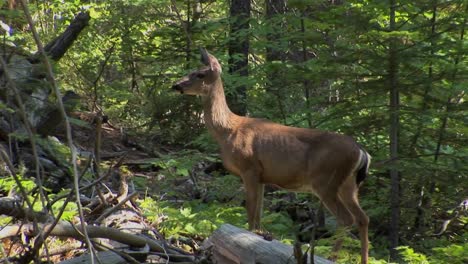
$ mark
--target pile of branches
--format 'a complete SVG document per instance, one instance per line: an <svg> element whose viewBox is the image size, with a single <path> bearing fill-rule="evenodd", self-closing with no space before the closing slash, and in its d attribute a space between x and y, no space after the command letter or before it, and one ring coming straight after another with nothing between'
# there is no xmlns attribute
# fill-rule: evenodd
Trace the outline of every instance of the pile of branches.
<svg viewBox="0 0 468 264"><path fill-rule="evenodd" d="M65 31L51 42L44 46L38 36L25 0L21 1L24 13L32 32L38 48L37 54L25 54L17 47L5 45L0 54L0 175L13 179L13 189L0 191L0 262L13 263L47 262L80 263L140 263L151 259L153 263L193 263L198 261L194 255L168 244L160 233L146 222L135 202L138 193L127 187L128 175L119 172L121 161L116 162L102 176L100 167L99 144L95 145L97 151L83 158L85 164L77 164L78 152L72 139L71 126L68 119L68 110L65 101L78 98L71 92L62 96L54 77L51 63L60 59L87 25L90 18L87 12L80 13ZM47 148L58 139L49 137L58 126L65 126L67 147L72 157L64 157L52 148ZM76 206L78 215L68 221L61 220L64 213L73 202ZM113 177L119 180L116 188L111 188L106 185ZM33 179L34 187L30 188L25 185L27 178ZM46 180L55 177L59 179L48 186ZM104 118L100 114L97 127L102 125Z"/></svg>
<svg viewBox="0 0 468 264"><path fill-rule="evenodd" d="M12 224L3 227L0 231L0 238L3 242L4 253L10 257L0 260L16 263L28 263L32 261L38 263L42 260L56 261L72 254L74 258L59 263L92 263L91 258L98 258L100 263L140 263L146 261L148 257L152 259L153 263L165 263L196 262L193 255L178 248L169 245L157 231L145 222L138 209L130 202L136 193L130 194L118 202L121 197L108 193L104 197L98 196L91 200L82 195L84 210L87 212L84 219L78 218L71 222L60 220L60 215L65 209L67 202L65 202L60 213L55 217L44 211L35 211L23 206L23 201L19 198L4 197L0 198L0 215L7 215L12 217ZM45 241L52 241L59 237L62 243L54 242L55 246L51 246ZM70 200L72 195L68 194L66 200ZM47 205L54 204L51 200ZM56 246L65 243L66 246Z"/></svg>

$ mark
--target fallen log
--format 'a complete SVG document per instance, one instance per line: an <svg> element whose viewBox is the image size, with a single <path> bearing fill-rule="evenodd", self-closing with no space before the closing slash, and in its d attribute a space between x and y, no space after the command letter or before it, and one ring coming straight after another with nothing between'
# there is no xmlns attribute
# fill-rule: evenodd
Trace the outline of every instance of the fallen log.
<svg viewBox="0 0 468 264"><path fill-rule="evenodd" d="M129 262L116 253L112 251L104 251L102 252L97 252L95 256L95 258L99 261L95 261L98 263L103 264L125 264ZM91 263L91 258L89 254L87 254L71 259L62 261L58 264L76 264Z"/></svg>
<svg viewBox="0 0 468 264"><path fill-rule="evenodd" d="M266 264L278 263L279 264L297 264L293 252L293 247L282 243L276 240L269 241L258 235L237 227L227 224L225 224L215 231L203 244L202 249L209 251L212 255L212 259L214 263L233 264L243 264L247 263ZM315 264L332 264L333 262L314 255L314 260Z"/></svg>
<svg viewBox="0 0 468 264"><path fill-rule="evenodd" d="M104 227L87 225L86 227L89 238L105 238L125 244L132 247L141 248L148 246L150 251L161 253L163 257L166 256L170 256L170 261L179 262L193 261L195 257L188 253L182 253L182 251L168 245L164 242L155 240L143 235L130 234L111 227ZM17 234L25 233L31 236L35 236L41 231L47 230L51 228L51 224L39 224L41 230L34 230L31 224L26 224L24 225L15 225L4 227L0 232L0 239L19 235ZM71 237L79 240L83 240L83 231L81 225L74 225L68 222L61 221L51 230L50 235L60 237Z"/></svg>
<svg viewBox="0 0 468 264"><path fill-rule="evenodd" d="M23 207L22 203L23 202L19 199L8 197L0 197L0 215L7 215L12 217L16 219L22 219L32 221L38 221L42 223L54 220L51 216L43 212L30 210L30 209ZM1 233L3 231L0 231L0 235Z"/></svg>

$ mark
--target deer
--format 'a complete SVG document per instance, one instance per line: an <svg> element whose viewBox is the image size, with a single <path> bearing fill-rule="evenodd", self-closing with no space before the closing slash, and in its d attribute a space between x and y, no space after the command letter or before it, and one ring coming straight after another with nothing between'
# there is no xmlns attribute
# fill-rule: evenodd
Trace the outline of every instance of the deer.
<svg viewBox="0 0 468 264"><path fill-rule="evenodd" d="M352 137L337 133L316 129L302 128L286 126L263 119L240 116L232 112L227 104L221 75L222 69L219 61L201 47L201 60L204 66L182 78L172 86L172 90L181 94L201 96L205 125L218 144L223 165L227 170L241 178L245 189L247 214L249 230L259 229L263 206L264 186L269 183L290 191L313 193L318 197L330 213L337 218L337 225L347 228L357 224L361 246L361 264L368 264L368 234L369 218L360 206L358 199L358 191L361 184L368 174L371 157ZM342 242L338 238L334 250L338 252Z"/></svg>

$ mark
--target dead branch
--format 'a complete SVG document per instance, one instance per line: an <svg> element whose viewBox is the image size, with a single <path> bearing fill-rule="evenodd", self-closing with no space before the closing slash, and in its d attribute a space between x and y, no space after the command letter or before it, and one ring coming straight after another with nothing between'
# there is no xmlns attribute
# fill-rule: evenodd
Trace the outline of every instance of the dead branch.
<svg viewBox="0 0 468 264"><path fill-rule="evenodd" d="M150 251L163 253L162 257L168 254L171 255L171 261L193 261L195 257L186 252L182 253L180 249L177 249L158 241L152 239L148 237L131 234L121 231L117 229L108 227L92 226L85 226L89 238L103 238L115 241L134 247L141 248L148 244ZM52 230L48 230L52 227L48 224L39 225L39 230L33 230L32 225L30 224L20 226L20 225L9 226L6 228L0 231L0 239L8 237L15 236L20 233L25 233L31 236L33 236L40 232L46 230L50 231L51 236L66 237L74 238L80 240L84 240L82 225L75 225L61 220Z"/></svg>
<svg viewBox="0 0 468 264"><path fill-rule="evenodd" d="M454 209L451 217L443 221L443 222L438 232L432 235L435 236L440 236L445 233L448 227L451 222L459 217L460 213L462 213L468 211L468 198L464 200Z"/></svg>
<svg viewBox="0 0 468 264"><path fill-rule="evenodd" d="M62 100L61 99L61 93L58 87L52 68L51 64L44 48L43 44L40 39L28 7L25 0L21 0L22 5L24 14L30 26L32 33L34 39L38 48L38 52L43 55L43 59L44 65L46 69L47 74L47 78L51 85L57 97L57 101L60 112L65 121L67 143L70 149L71 153L72 171L76 202L78 208L78 212L81 220L82 229L84 233L87 244L92 255L93 251L91 242L87 236L87 229L85 228L84 215L81 202L79 198L80 197L79 186L79 178L77 166L77 154L75 149L73 143L71 128L65 108ZM37 241L34 247L34 251L37 251L41 246L41 241ZM35 143L32 140L31 143Z"/></svg>
<svg viewBox="0 0 468 264"><path fill-rule="evenodd" d="M12 217L16 219L24 219L30 221L36 220L43 223L54 220L48 213L34 211L28 208L24 208L21 204L21 201L17 199L8 197L2 197L0 200L0 215L7 215Z"/></svg>
<svg viewBox="0 0 468 264"><path fill-rule="evenodd" d="M106 210L96 219L96 223L98 223L102 221L105 218L110 215L117 210L119 210L126 202L135 197L139 193L135 192L125 198L116 205Z"/></svg>
<svg viewBox="0 0 468 264"><path fill-rule="evenodd" d="M46 53L52 60L56 61L60 60L70 47L77 38L83 29L88 25L90 18L89 12L80 12L75 18L63 33L47 44L44 48Z"/></svg>

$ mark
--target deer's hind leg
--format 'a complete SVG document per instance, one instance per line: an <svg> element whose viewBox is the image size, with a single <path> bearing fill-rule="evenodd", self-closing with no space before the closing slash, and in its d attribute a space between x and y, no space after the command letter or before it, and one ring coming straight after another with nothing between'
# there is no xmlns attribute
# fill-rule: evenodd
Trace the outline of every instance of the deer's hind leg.
<svg viewBox="0 0 468 264"><path fill-rule="evenodd" d="M321 197L321 200L327 209L336 217L337 223L337 231L343 231L347 227L351 226L353 224L354 220L353 216L347 208L343 201L340 198L336 192L330 192L328 195ZM342 246L343 239L340 236L336 241L331 254L330 260L334 261L338 258L338 253Z"/></svg>
<svg viewBox="0 0 468 264"><path fill-rule="evenodd" d="M344 183L339 190L339 197L352 215L354 219L354 222L357 226L359 231L359 235L361 243L361 264L368 264L368 249L369 245L368 238L368 234L369 218L360 206L358 199L358 186L355 181L355 177L348 177Z"/></svg>
<svg viewBox="0 0 468 264"><path fill-rule="evenodd" d="M352 225L354 223L354 219L352 214L350 212L347 207L344 203L340 198L337 193L333 193L335 194L331 194L321 197L320 199L331 214L336 217L337 222L339 226L343 227L347 227Z"/></svg>

